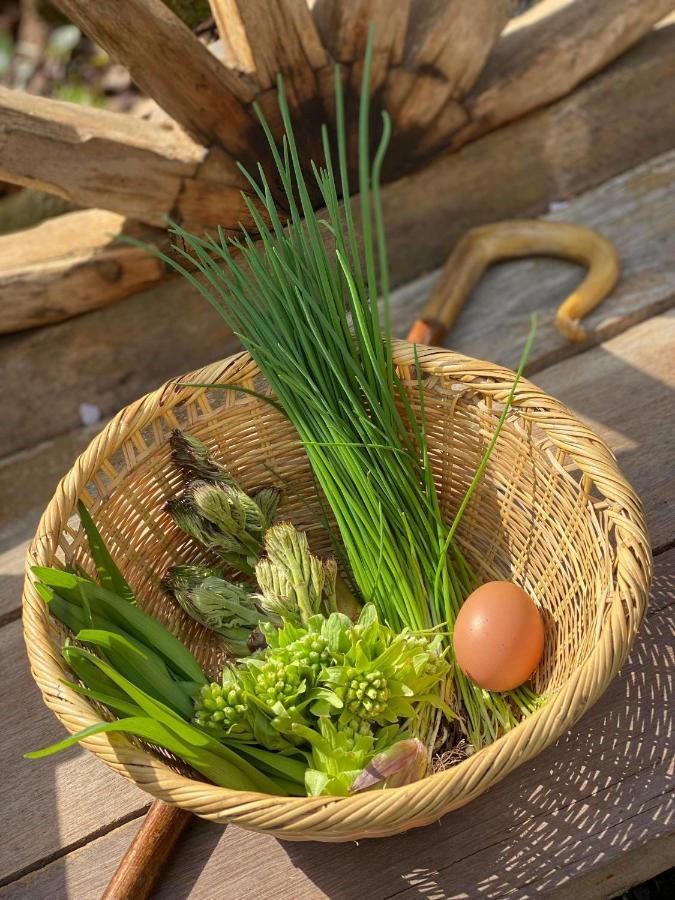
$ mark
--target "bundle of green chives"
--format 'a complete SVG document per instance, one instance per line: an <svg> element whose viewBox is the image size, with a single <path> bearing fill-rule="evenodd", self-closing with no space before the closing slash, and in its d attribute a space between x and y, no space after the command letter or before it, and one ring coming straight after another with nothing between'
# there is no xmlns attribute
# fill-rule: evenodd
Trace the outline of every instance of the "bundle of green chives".
<svg viewBox="0 0 675 900"><path fill-rule="evenodd" d="M406 626L419 630L453 624L462 601L477 583L454 541L443 519L431 473L426 442L423 385L418 372L420 423L392 361L386 245L380 196L380 171L391 131L388 117L383 113L383 132L371 166L369 155L369 91L372 45L369 41L364 64L359 121L359 184L361 223L359 236L350 204L343 92L338 67L335 72L337 164L325 125L322 130L323 166L310 165L325 207L325 219L314 211L280 78L279 102L285 133L279 147L260 112L256 109L270 146L287 209L282 215L261 165L255 177L242 168L264 212L248 197L244 197L258 233L258 245L244 227L239 239L198 237L172 224L183 245L174 248L203 275L203 282L174 258L162 257L195 285L221 314L259 366L283 410L297 430L313 470L336 519L355 582L364 600L374 602L383 620L396 630ZM455 679L468 719L467 728L476 748L516 721L510 704L502 697L481 692L457 670Z"/></svg>

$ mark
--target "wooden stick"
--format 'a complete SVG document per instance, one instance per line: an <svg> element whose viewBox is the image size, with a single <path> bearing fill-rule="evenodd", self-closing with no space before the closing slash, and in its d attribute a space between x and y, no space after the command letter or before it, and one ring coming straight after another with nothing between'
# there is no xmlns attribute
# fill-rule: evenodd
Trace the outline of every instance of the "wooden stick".
<svg viewBox="0 0 675 900"><path fill-rule="evenodd" d="M102 207L153 224L162 225L174 206L184 180L195 175L206 152L177 128L168 130L156 124L131 116L35 96L0 88L0 179L37 188L66 198L78 205Z"/></svg>
<svg viewBox="0 0 675 900"><path fill-rule="evenodd" d="M20 232L0 237L0 333L13 332L57 322L110 304L161 281L166 277L165 267L160 261L139 248L118 244L117 239L123 232L137 238L160 244L166 243L166 232L140 226L116 214L100 210L84 210L65 214Z"/></svg>
<svg viewBox="0 0 675 900"><path fill-rule="evenodd" d="M242 19L235 0L209 0L209 4L216 23L223 50L222 57L224 65L240 74L240 82L249 88L250 93L245 97L245 102L250 103L260 91L260 86L255 76L255 63Z"/></svg>
<svg viewBox="0 0 675 900"><path fill-rule="evenodd" d="M411 5L404 54L400 65L389 72L386 82L384 103L392 117L394 132L409 132L424 141L419 131L429 129L450 134L467 120L467 114L459 102L473 86L508 18L511 6L509 0L451 0L441 3L418 0Z"/></svg>
<svg viewBox="0 0 675 900"><path fill-rule="evenodd" d="M175 845L188 823L193 817L191 813L180 808L155 800L152 804L140 828L102 896L102 900L145 900L150 894Z"/></svg>
<svg viewBox="0 0 675 900"><path fill-rule="evenodd" d="M235 47L237 55L254 75L262 91L275 86L277 75L281 72L287 86L291 85L291 93L301 100L306 100L316 95L314 71L327 65L329 60L319 36L306 0L209 0L222 37L224 31L231 45Z"/></svg>
<svg viewBox="0 0 675 900"><path fill-rule="evenodd" d="M387 0L323 0L313 6L313 12L323 44L336 61L352 66L352 87L358 91L360 82L369 24L374 24L374 38L371 77L371 88L374 93L383 82L390 67L397 65L402 61L409 14L412 0L396 0L395 4Z"/></svg>
<svg viewBox="0 0 675 900"><path fill-rule="evenodd" d="M279 138L283 131L279 113L276 82L278 73L283 76L287 100L296 126L296 133L306 155L316 161L322 158L320 124L327 118L320 99L316 71L324 69L330 61L323 46L306 0L211 0L211 5L219 25L220 36L224 34L234 54L254 77L261 91L257 100L274 134Z"/></svg>
<svg viewBox="0 0 675 900"><path fill-rule="evenodd" d="M638 41L661 19L675 8L674 0L604 0L600 3L587 3L580 0L570 3L563 0L546 0L527 14L515 20L496 45L485 70L464 102L470 122L453 137L452 146L456 148L534 109L545 105L569 93L582 82L605 67Z"/></svg>
<svg viewBox="0 0 675 900"><path fill-rule="evenodd" d="M95 4L84 0L55 0L57 6L89 36L127 67L134 81L199 142L208 145L216 142L238 159L255 163L260 156L258 149L258 130L243 104L236 73L227 70L161 0L99 0Z"/></svg>

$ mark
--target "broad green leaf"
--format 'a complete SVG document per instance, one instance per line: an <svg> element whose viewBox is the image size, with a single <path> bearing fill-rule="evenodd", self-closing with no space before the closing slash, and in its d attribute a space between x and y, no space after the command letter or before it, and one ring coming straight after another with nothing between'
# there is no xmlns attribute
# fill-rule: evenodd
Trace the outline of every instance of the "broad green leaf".
<svg viewBox="0 0 675 900"><path fill-rule="evenodd" d="M131 717L109 722L102 722L91 726L63 740L45 748L25 754L26 758L35 759L47 756L69 747L88 737L101 733L125 733L149 741L174 753L214 783L222 787L244 791L259 791L258 785L237 766L203 748L197 748L181 738L165 725L146 717ZM270 782L274 789L273 793L281 793L274 782Z"/></svg>
<svg viewBox="0 0 675 900"><path fill-rule="evenodd" d="M193 704L178 684L171 677L166 667L158 657L153 659L153 655L144 645L117 634L97 629L85 629L78 633L77 638L80 642L101 648L114 667L130 681L170 707L186 719L190 719L194 712Z"/></svg>
<svg viewBox="0 0 675 900"><path fill-rule="evenodd" d="M300 761L278 753L269 752L254 745L242 744L239 749L240 754L249 756L258 763L275 774L283 775L288 779L299 784L304 784L304 776L307 766Z"/></svg>
<svg viewBox="0 0 675 900"><path fill-rule="evenodd" d="M88 598L94 610L100 610L115 623L121 626L140 642L152 648L168 665L179 673L184 679L202 684L207 683L206 676L195 658L180 640L175 637L164 626L151 616L102 587L94 584L84 584L79 587Z"/></svg>
<svg viewBox="0 0 675 900"><path fill-rule="evenodd" d="M115 563L102 538L89 512L80 500L78 506L78 513L87 537L91 556L94 561L100 584L128 602L135 603L135 596L130 586Z"/></svg>
<svg viewBox="0 0 675 900"><path fill-rule="evenodd" d="M68 665L81 682L89 688L96 690L110 696L115 696L123 700L127 697L126 693L114 682L110 679L95 665L87 658L80 654L80 649L67 641L62 650L62 654Z"/></svg>
<svg viewBox="0 0 675 900"><path fill-rule="evenodd" d="M127 700L122 699L116 695L112 695L68 681L64 679L62 683L75 692L81 695L97 701L112 710L125 716L142 716L143 712L141 708L135 704Z"/></svg>
<svg viewBox="0 0 675 900"><path fill-rule="evenodd" d="M236 752L201 729L186 722L164 704L150 696L122 676L112 667L83 648L80 653L85 655L105 674L126 692L128 696L142 708L144 712L158 722L164 724L195 749L202 749L219 756L242 769L247 778L257 785L256 789L268 793L279 793L274 782L240 757Z"/></svg>

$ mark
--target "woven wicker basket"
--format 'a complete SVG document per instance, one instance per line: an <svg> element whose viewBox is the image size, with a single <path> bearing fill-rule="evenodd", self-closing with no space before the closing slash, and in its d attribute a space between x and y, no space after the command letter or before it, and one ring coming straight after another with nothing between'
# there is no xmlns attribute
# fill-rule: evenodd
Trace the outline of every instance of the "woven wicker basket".
<svg viewBox="0 0 675 900"><path fill-rule="evenodd" d="M556 739L598 699L623 662L645 612L651 571L650 553L641 506L607 446L558 402L523 380L483 480L463 518L459 540L482 579L509 578L524 586L539 602L547 627L546 652L533 681L548 702L517 728L454 767L409 786L343 798L286 798L227 790L195 779L173 761L121 736L96 735L83 742L88 749L149 793L212 820L267 832L285 839L335 841L388 835L431 822L470 801ZM169 563L199 560L199 551L176 529L162 507L176 493L181 482L170 461L167 441L171 428L183 427L208 442L248 488L270 482L270 467L291 484L285 491L281 514L309 531L313 548L327 548L327 539L319 523L307 461L291 426L269 405L242 392L178 387L178 379L124 409L90 445L63 480L43 516L27 555L27 564L58 565L73 559L92 570L75 510L78 497L90 507L109 546L147 609L163 621L172 623L214 677L225 658L218 638L186 618L160 590L158 581ZM425 376L427 425L434 469L445 513L453 515L487 444L514 376L508 370L442 350L421 349L418 356ZM34 675L46 702L71 733L100 720L99 711L61 683L66 674L60 651L63 633L36 594L28 569L24 594L24 631ZM244 353L179 380L264 388L255 365ZM394 356L415 403L417 392L412 344L397 343Z"/></svg>

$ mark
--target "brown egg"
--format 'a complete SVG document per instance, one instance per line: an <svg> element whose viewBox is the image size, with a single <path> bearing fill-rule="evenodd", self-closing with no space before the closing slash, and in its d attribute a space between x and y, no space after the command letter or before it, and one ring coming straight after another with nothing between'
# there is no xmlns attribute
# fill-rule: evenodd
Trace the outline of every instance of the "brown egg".
<svg viewBox="0 0 675 900"><path fill-rule="evenodd" d="M507 691L516 688L528 679L541 660L544 646L544 624L537 606L527 593L511 582L494 581L484 584L473 592L464 602L456 619L453 638L456 658L459 666L478 686L491 691Z"/></svg>

